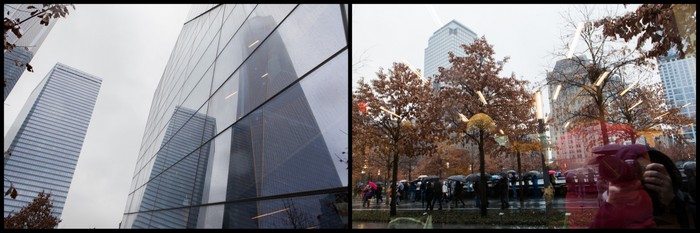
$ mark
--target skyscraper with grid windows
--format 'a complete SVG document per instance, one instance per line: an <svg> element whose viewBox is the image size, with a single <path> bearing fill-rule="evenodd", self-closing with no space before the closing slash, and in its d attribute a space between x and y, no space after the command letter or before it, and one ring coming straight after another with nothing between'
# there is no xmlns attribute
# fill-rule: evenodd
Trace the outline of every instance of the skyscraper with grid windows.
<svg viewBox="0 0 700 233"><path fill-rule="evenodd" d="M696 117L696 58L694 54L687 54L685 59L680 59L675 49L670 49L667 56L659 58L659 71L664 90L665 98L668 104L681 108L680 113L684 114L689 117ZM691 124L682 128L684 138L690 142L696 143L696 124Z"/></svg>
<svg viewBox="0 0 700 233"><path fill-rule="evenodd" d="M4 4L5 18L14 19L26 20L20 25L23 32L22 37L18 38L13 32L6 32L7 37L5 41L15 44L16 48L9 52L4 52L4 99L6 99L19 79L26 69L26 64L30 62L55 24L55 21L51 22L46 26L38 23L42 18L35 17L31 17L31 11L26 7L33 6L37 9L41 9L42 4Z"/></svg>
<svg viewBox="0 0 700 233"><path fill-rule="evenodd" d="M337 158L347 158L348 138L348 29L347 4L209 4L193 6L155 92L120 228L342 228L348 224L347 212L340 207L348 205L348 165Z"/></svg>
<svg viewBox="0 0 700 233"><path fill-rule="evenodd" d="M4 215L8 216L10 212L17 212L33 200L39 192L44 191L51 194L55 212L59 218L62 212L85 137L100 88L102 79L58 62L54 67L40 83L31 94L4 139L5 151L9 151L12 155L4 157L4 190L8 190L12 186L16 188L19 195L15 200L5 195L4 204Z"/></svg>
<svg viewBox="0 0 700 233"><path fill-rule="evenodd" d="M434 32L432 36L429 39L427 48L425 48L423 77L432 77L435 75L439 74L438 69L440 67L448 68L452 66L449 62L448 52L453 52L458 56L467 56L461 46L462 44L471 44L477 37L476 33L475 33L465 26L455 20L452 20ZM441 84L438 83L433 85L437 90Z"/></svg>

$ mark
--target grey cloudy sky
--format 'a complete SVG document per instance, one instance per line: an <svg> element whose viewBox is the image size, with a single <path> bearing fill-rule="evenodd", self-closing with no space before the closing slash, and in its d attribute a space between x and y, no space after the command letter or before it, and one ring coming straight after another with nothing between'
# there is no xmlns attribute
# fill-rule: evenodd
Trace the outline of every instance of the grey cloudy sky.
<svg viewBox="0 0 700 233"><path fill-rule="evenodd" d="M506 63L501 75L505 77L514 72L518 78L528 80L532 83L544 80L547 71L552 69L556 61L563 57L553 57L552 52L565 46L560 36L567 34L574 34L574 30L566 30L564 21L560 14L569 9L573 9L576 5L534 4L477 4L455 5L442 4L424 5L362 5L354 4L352 10L352 64L364 59L362 67L352 73L353 90L360 77L373 78L380 67L388 68L395 62L407 61L415 68L423 70L424 49L428 46L428 40L432 33L451 20L456 20L476 33L478 37L485 36L488 42L493 45L496 59L501 60L506 56L510 56L510 60ZM636 9L636 5L629 5L625 8L621 5L595 5L600 9L607 7L619 7L619 13ZM580 40L576 51L585 48ZM547 91L542 91L546 100ZM550 108L545 103L545 112Z"/></svg>
<svg viewBox="0 0 700 233"><path fill-rule="evenodd" d="M117 228L122 218L140 145L155 89L158 84L191 5L85 5L77 4L75 10L69 8L70 13L67 17L51 22L55 25L31 62L35 72L25 72L4 103L4 127L6 133L31 92L57 62L62 63L102 78L102 84L69 191L59 228Z"/></svg>

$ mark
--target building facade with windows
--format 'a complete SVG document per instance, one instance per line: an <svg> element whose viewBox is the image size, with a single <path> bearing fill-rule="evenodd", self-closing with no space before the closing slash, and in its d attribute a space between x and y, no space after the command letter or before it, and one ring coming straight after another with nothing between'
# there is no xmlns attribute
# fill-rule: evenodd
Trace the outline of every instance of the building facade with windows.
<svg viewBox="0 0 700 233"><path fill-rule="evenodd" d="M584 136L566 133L573 128L570 122L567 123L574 113L580 111L584 101L576 101L576 96L580 94L581 88L570 84L578 81L585 82L582 78L587 76L585 68L582 64L590 64L585 57L578 57L574 59L564 59L557 61L552 71L547 73L547 81L556 85L548 85L548 94L551 112L548 117L548 123L551 137L550 142L557 147L552 152L552 158L555 158L561 168L577 168L583 165L590 154L591 148L584 143L589 138ZM592 127L585 127L586 131L596 132L600 128ZM559 89L557 94L555 99L555 92ZM599 133L590 135L601 135Z"/></svg>
<svg viewBox="0 0 700 233"><path fill-rule="evenodd" d="M659 72L664 90L665 98L668 104L680 108L680 113L684 114L689 117L696 117L696 59L695 55L688 54L685 59L680 59L675 49L672 49L667 56L659 58ZM696 142L696 123L682 128L684 138L688 141L694 143Z"/></svg>
<svg viewBox="0 0 700 233"><path fill-rule="evenodd" d="M40 83L32 93L5 137L5 151L9 151L12 155L4 157L4 190L8 190L13 185L18 191L18 195L15 200L5 195L4 204L4 213L6 218L10 212L17 213L20 209L30 203L42 191L52 194L53 207L57 217L61 216L73 175L91 118L101 84L101 79L58 62L54 67Z"/></svg>
<svg viewBox="0 0 700 233"><path fill-rule="evenodd" d="M349 141L348 94L348 6L343 4L311 5L283 4L212 4L193 6L180 34L154 95L120 228L347 228L348 212L348 173L347 154Z"/></svg>
<svg viewBox="0 0 700 233"><path fill-rule="evenodd" d="M424 77L432 77L439 74L438 69L440 67L448 68L452 66L449 61L448 53L453 52L458 56L466 56L465 52L460 46L464 44L471 44L476 39L477 35L471 30L455 20L452 20L434 32L428 40L428 46L424 51ZM440 84L436 84L434 88L439 88Z"/></svg>
<svg viewBox="0 0 700 233"><path fill-rule="evenodd" d="M10 52L5 52L4 57L4 79L5 83L4 90L4 99L6 99L21 76L26 69L23 64L29 63L55 24L55 20L49 23L47 26L39 24L41 18L35 17L31 17L31 11L26 8L33 5L37 10L42 8L42 4L4 4L5 17L11 19L27 20L20 25L23 33L21 38L17 38L15 34L11 32L6 33L7 37L7 42L15 44L17 47Z"/></svg>

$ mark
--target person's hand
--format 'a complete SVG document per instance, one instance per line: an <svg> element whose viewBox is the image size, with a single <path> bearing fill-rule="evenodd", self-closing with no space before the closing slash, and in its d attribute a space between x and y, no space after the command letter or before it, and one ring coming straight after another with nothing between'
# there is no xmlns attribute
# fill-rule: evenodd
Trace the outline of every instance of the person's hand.
<svg viewBox="0 0 700 233"><path fill-rule="evenodd" d="M659 201L665 205L667 205L674 199L675 195L672 184L671 178L667 171L663 165L658 163L649 163L645 168L643 175L644 186L649 190L654 190L658 195Z"/></svg>

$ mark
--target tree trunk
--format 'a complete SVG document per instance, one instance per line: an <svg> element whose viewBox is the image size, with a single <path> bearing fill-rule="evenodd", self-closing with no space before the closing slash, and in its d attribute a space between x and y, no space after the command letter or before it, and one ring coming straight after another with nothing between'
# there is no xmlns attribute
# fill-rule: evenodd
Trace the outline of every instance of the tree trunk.
<svg viewBox="0 0 700 233"><path fill-rule="evenodd" d="M603 140L603 145L608 145L609 143L606 120L605 119L605 111L604 106L605 106L602 100L602 90L598 90L600 98L601 97L598 104L599 115L599 119Z"/></svg>
<svg viewBox="0 0 700 233"><path fill-rule="evenodd" d="M480 176L479 193L481 201L480 209L480 213L483 218L487 216L488 195L488 191L487 178L485 172L484 137L484 132L481 128L479 131L479 141L478 146L480 162Z"/></svg>
<svg viewBox="0 0 700 233"><path fill-rule="evenodd" d="M398 151L399 150L394 150L393 162L392 167L392 179L391 190L390 197L391 195L390 212L390 216L392 217L396 216L396 187L398 171L398 161L399 157L398 155ZM395 148L396 149L396 145Z"/></svg>
<svg viewBox="0 0 700 233"><path fill-rule="evenodd" d="M521 205L521 209L524 203L524 194L523 181L521 167L521 154L519 150L518 149L516 153L517 159L518 172L519 182L519 188L520 192L519 194L519 198Z"/></svg>

